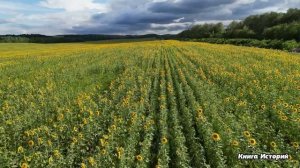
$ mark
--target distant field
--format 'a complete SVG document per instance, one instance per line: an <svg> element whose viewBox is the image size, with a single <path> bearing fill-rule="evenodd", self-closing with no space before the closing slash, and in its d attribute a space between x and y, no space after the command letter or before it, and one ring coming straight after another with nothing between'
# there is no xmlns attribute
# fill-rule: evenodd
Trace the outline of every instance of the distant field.
<svg viewBox="0 0 300 168"><path fill-rule="evenodd" d="M212 167L299 167L300 119L300 59L299 55L273 50L202 43L171 41L144 41L125 42L108 41L96 43L41 44L0 44L0 167L31 167L140 167ZM289 155L288 160L280 161L254 160L237 160L239 153L248 154L268 153Z"/></svg>

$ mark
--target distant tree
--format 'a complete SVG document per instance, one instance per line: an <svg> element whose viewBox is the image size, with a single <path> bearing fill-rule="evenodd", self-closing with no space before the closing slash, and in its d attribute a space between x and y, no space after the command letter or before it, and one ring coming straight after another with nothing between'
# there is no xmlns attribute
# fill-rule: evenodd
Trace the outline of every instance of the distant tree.
<svg viewBox="0 0 300 168"><path fill-rule="evenodd" d="M300 9L289 9L286 14L283 15L280 22L281 24L285 23L300 22Z"/></svg>
<svg viewBox="0 0 300 168"><path fill-rule="evenodd" d="M283 14L278 13L274 12L269 12L271 13L267 13L260 15L255 15L247 17L243 22L243 24L253 31L257 36L257 38L261 38L261 34L262 34L265 28L274 26L280 23L281 19L283 15Z"/></svg>
<svg viewBox="0 0 300 168"><path fill-rule="evenodd" d="M220 37L218 38L222 37L225 31L224 25L221 23L217 23L217 24L213 26L213 32L212 37Z"/></svg>
<svg viewBox="0 0 300 168"><path fill-rule="evenodd" d="M244 22L238 22L234 21L230 23L226 29L226 33L225 31L224 37L229 38L254 38L255 36L255 35L254 31L250 29L246 26L242 23Z"/></svg>
<svg viewBox="0 0 300 168"><path fill-rule="evenodd" d="M281 13L271 12L258 15L254 15L250 16L239 22L235 21L231 22L224 31L224 26L221 24L209 24L197 25L179 34L179 37L190 38L243 38L249 38L262 40L265 39L292 40L300 41L300 30L299 26L300 20L300 9L290 9L285 13Z"/></svg>
<svg viewBox="0 0 300 168"><path fill-rule="evenodd" d="M287 24L283 24L275 26L274 26L270 28L265 29L263 36L268 39L278 39L287 40L291 40L296 39L294 40L300 41L300 22L293 22L295 23Z"/></svg>
<svg viewBox="0 0 300 168"><path fill-rule="evenodd" d="M218 37L222 37L222 36L224 32L224 26L222 23L218 23L216 24L210 24L196 25L189 29L184 31L179 34L179 37L188 38L209 38Z"/></svg>

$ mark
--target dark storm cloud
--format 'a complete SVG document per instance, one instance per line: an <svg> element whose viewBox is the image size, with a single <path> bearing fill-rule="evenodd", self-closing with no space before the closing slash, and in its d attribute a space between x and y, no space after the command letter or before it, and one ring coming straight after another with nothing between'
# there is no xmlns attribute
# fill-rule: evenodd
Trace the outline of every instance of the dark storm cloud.
<svg viewBox="0 0 300 168"><path fill-rule="evenodd" d="M178 18L176 15L168 14L163 14L144 12L129 11L125 12L116 17L114 21L112 21L112 23L117 24L130 25L138 23L142 23L146 24L151 23L169 23Z"/></svg>
<svg viewBox="0 0 300 168"><path fill-rule="evenodd" d="M175 16L171 16L161 15L161 16L157 14L147 15L142 15L128 14L124 14L115 21L115 23L120 24L127 24L143 23L147 24L148 23L169 23L176 18Z"/></svg>
<svg viewBox="0 0 300 168"><path fill-rule="evenodd" d="M102 23L96 24L92 24L88 26L85 25L81 26L73 27L72 33L81 34L138 34L139 31L150 29L151 27L149 23L141 23L137 22L127 23L126 22L122 23L114 23L113 24L114 20L111 22ZM92 21L96 21L98 20L94 20Z"/></svg>
<svg viewBox="0 0 300 168"><path fill-rule="evenodd" d="M294 0L182 0L178 1L170 0L159 2L155 2L151 0L142 0L138 1L134 0L113 0L110 5L111 9L110 12L95 15L91 17L89 24L77 26L68 31L72 33L79 33L77 34L87 33L124 34L142 34L146 32L153 31L158 33L170 31L174 32L183 30L192 24L205 21L216 21L237 20L242 19L251 14L255 14L274 10L285 10L291 7L300 7L300 1ZM178 23L175 25L171 23Z"/></svg>
<svg viewBox="0 0 300 168"><path fill-rule="evenodd" d="M149 9L150 11L160 13L172 13L179 14L177 13L188 14L197 13L203 11L201 10L205 9L218 6L222 6L222 5L234 3L237 0L186 0L177 2L173 2L169 0L168 1L162 2L157 2L152 4Z"/></svg>
<svg viewBox="0 0 300 168"><path fill-rule="evenodd" d="M110 34L110 33L117 34L142 34L144 30L151 29L151 24L166 24L173 23L174 20L180 18L176 14L172 14L164 13L165 14L154 13L147 10L141 9L131 10L125 9L127 10L120 11L116 14L117 13L104 13L95 15L91 18L92 26L81 26L73 27L73 32L80 34L86 32L95 34L99 33L103 33Z"/></svg>
<svg viewBox="0 0 300 168"><path fill-rule="evenodd" d="M136 34L140 31L146 30L150 28L150 25L148 24L143 24L135 23L135 25L126 25L108 24L103 25L85 26L78 26L73 28L73 32L71 33L82 34Z"/></svg>
<svg viewBox="0 0 300 168"><path fill-rule="evenodd" d="M243 5L237 8L232 10L232 18L234 19L239 18L237 19L242 19L250 15L256 14L252 12L254 11L257 10L262 10L266 8L277 7L281 7L286 8L286 6L279 5L282 4L283 0L278 0L264 1L260 1L258 0L253 3L247 4L248 5Z"/></svg>

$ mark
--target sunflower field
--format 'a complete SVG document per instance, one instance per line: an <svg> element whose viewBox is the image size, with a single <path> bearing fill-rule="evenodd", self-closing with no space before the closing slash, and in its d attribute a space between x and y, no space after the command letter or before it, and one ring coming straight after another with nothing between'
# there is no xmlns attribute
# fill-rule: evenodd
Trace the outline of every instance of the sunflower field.
<svg viewBox="0 0 300 168"><path fill-rule="evenodd" d="M127 168L132 167L144 168L191 167L203 168L264 167L274 168L289 167L300 167L300 56L281 51L224 45L190 42L170 41L150 41L58 44L0 44L0 167L40 168L45 167L53 168L76 167L80 168L107 167ZM238 160L238 154L288 154L288 160Z"/></svg>

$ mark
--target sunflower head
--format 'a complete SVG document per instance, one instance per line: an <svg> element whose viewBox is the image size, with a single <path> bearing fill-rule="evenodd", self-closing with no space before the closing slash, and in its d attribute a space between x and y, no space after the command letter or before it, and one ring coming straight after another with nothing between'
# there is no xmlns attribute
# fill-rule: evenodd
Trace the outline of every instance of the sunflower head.
<svg viewBox="0 0 300 168"><path fill-rule="evenodd" d="M121 159L121 157L124 152L124 148L122 147L118 147L116 148L117 152L118 159Z"/></svg>
<svg viewBox="0 0 300 168"><path fill-rule="evenodd" d="M53 163L53 157L51 157L53 156L49 157L48 162L50 165Z"/></svg>
<svg viewBox="0 0 300 168"><path fill-rule="evenodd" d="M130 114L132 118L136 118L137 117L137 113L135 112L131 112Z"/></svg>
<svg viewBox="0 0 300 168"><path fill-rule="evenodd" d="M78 128L77 127L73 127L73 130L74 132L78 132Z"/></svg>
<svg viewBox="0 0 300 168"><path fill-rule="evenodd" d="M292 146L297 149L298 147L299 149L299 143L297 142L292 142Z"/></svg>
<svg viewBox="0 0 300 168"><path fill-rule="evenodd" d="M88 121L85 117L83 120L83 124L85 125L89 122Z"/></svg>
<svg viewBox="0 0 300 168"><path fill-rule="evenodd" d="M239 142L237 140L233 140L231 143L232 146L239 146Z"/></svg>
<svg viewBox="0 0 300 168"><path fill-rule="evenodd" d="M136 158L138 161L142 161L143 159L143 157L141 155L137 155Z"/></svg>
<svg viewBox="0 0 300 168"><path fill-rule="evenodd" d="M253 146L257 145L256 144L256 140L252 138L250 139L249 140L249 144Z"/></svg>
<svg viewBox="0 0 300 168"><path fill-rule="evenodd" d="M118 147L115 149L119 152L124 153L124 148L122 147Z"/></svg>
<svg viewBox="0 0 300 168"><path fill-rule="evenodd" d="M64 119L64 115L61 113L57 116L57 120L62 121Z"/></svg>
<svg viewBox="0 0 300 168"><path fill-rule="evenodd" d="M102 155L104 155L108 152L104 149L102 149L101 152Z"/></svg>
<svg viewBox="0 0 300 168"><path fill-rule="evenodd" d="M271 143L270 141L270 145L272 148L276 148L277 146L277 145L273 140Z"/></svg>
<svg viewBox="0 0 300 168"><path fill-rule="evenodd" d="M34 141L31 140L29 141L28 142L29 147L33 147L34 145Z"/></svg>
<svg viewBox="0 0 300 168"><path fill-rule="evenodd" d="M59 158L61 155L59 151L60 150L54 150L54 152L53 152L55 157Z"/></svg>
<svg viewBox="0 0 300 168"><path fill-rule="evenodd" d="M26 163L22 163L21 168L28 168L30 166Z"/></svg>
<svg viewBox="0 0 300 168"><path fill-rule="evenodd" d="M231 101L230 100L230 98L228 97L224 100L227 102Z"/></svg>
<svg viewBox="0 0 300 168"><path fill-rule="evenodd" d="M95 166L96 163L94 158L93 157L89 157L88 160L89 164L93 166Z"/></svg>
<svg viewBox="0 0 300 168"><path fill-rule="evenodd" d="M284 105L287 109L289 105L288 103L284 103Z"/></svg>
<svg viewBox="0 0 300 168"><path fill-rule="evenodd" d="M212 139L215 141L217 141L221 140L220 135L217 133L213 133L212 135Z"/></svg>
<svg viewBox="0 0 300 168"><path fill-rule="evenodd" d="M87 168L87 167L85 163L81 163L81 168Z"/></svg>
<svg viewBox="0 0 300 168"><path fill-rule="evenodd" d="M23 153L24 152L24 148L21 146L19 146L17 150L19 154L20 153Z"/></svg>
<svg viewBox="0 0 300 168"><path fill-rule="evenodd" d="M288 117L284 115L281 115L280 118L282 121L287 121L288 119Z"/></svg>
<svg viewBox="0 0 300 168"><path fill-rule="evenodd" d="M250 136L251 138L251 135L249 131L244 131L243 133L245 137L249 138Z"/></svg>
<svg viewBox="0 0 300 168"><path fill-rule="evenodd" d="M161 140L161 141L163 144L167 144L168 143L168 139L165 137L164 136Z"/></svg>
<svg viewBox="0 0 300 168"><path fill-rule="evenodd" d="M40 146L43 142L43 139L42 138L38 138L38 143Z"/></svg>
<svg viewBox="0 0 300 168"><path fill-rule="evenodd" d="M111 129L115 131L117 127L115 126L117 125L113 125L112 124Z"/></svg>

